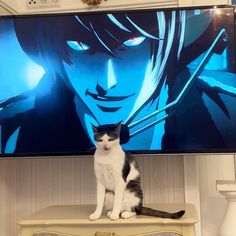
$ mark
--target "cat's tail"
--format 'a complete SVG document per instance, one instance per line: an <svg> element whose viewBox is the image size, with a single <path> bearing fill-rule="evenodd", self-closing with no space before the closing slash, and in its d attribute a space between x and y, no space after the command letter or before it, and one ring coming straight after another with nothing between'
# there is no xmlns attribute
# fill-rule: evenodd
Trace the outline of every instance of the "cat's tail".
<svg viewBox="0 0 236 236"><path fill-rule="evenodd" d="M182 217L184 215L185 211L183 210L173 213L162 211L157 210L150 208L144 207L143 206L138 214L143 215L158 217L163 218L178 219Z"/></svg>

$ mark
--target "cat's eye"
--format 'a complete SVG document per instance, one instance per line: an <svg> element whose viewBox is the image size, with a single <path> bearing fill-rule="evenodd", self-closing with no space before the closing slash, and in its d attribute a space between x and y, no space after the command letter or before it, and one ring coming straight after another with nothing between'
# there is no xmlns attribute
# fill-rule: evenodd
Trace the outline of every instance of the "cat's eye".
<svg viewBox="0 0 236 236"><path fill-rule="evenodd" d="M94 136L95 141L98 142L102 142L102 139L98 137Z"/></svg>
<svg viewBox="0 0 236 236"><path fill-rule="evenodd" d="M114 138L109 138L108 141L114 141Z"/></svg>
<svg viewBox="0 0 236 236"><path fill-rule="evenodd" d="M140 37L135 37L125 41L124 43L123 41L123 45L127 46L128 47L132 47L140 45L142 43L143 43L146 38L147 37L142 36L138 36Z"/></svg>
<svg viewBox="0 0 236 236"><path fill-rule="evenodd" d="M82 42L75 41L71 40L67 40L66 42L70 48L71 48L77 51L85 51L90 49L90 46Z"/></svg>

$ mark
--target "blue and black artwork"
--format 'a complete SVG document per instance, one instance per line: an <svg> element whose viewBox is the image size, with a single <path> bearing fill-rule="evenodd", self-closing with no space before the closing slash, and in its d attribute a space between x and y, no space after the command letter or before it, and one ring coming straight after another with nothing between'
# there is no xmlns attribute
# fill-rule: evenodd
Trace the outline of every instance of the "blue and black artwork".
<svg viewBox="0 0 236 236"><path fill-rule="evenodd" d="M185 9L175 10L149 10L118 12L38 15L0 18L0 62L1 66L0 77L0 155L29 156L83 154L92 153L94 149L92 126L122 123L121 142L125 149L134 152L159 153L220 152L231 152L236 150L236 79L235 70L234 11L233 7L224 7L220 8Z"/></svg>

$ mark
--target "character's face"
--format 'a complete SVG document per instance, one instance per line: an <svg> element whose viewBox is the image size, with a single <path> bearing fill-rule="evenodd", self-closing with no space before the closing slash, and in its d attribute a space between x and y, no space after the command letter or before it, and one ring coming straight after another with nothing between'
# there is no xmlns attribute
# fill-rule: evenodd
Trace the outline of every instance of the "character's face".
<svg viewBox="0 0 236 236"><path fill-rule="evenodd" d="M151 95L153 91L154 78L150 78L151 74L152 66L150 51L150 46L149 39L141 35L140 37L132 38L122 43L119 47L115 49L115 56L109 54L105 52L96 52L91 55L89 52L91 46L84 43L80 43L75 41L67 41L70 53L72 64L68 64L64 62L64 67L70 83L79 97L92 114L95 116L100 125L118 123L120 120L124 122L138 110Z"/></svg>

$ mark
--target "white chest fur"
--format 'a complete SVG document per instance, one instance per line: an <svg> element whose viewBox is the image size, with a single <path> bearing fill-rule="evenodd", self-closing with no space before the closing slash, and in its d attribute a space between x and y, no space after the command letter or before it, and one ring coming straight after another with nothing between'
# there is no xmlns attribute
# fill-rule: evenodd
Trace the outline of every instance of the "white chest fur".
<svg viewBox="0 0 236 236"><path fill-rule="evenodd" d="M122 178L122 171L124 164L125 154L121 148L120 147L116 147L116 148L108 152L100 151L102 152L98 151L95 152L94 161L94 165L95 173L97 180L98 181L107 189L113 191L115 190L115 186L116 182L121 180Z"/></svg>

